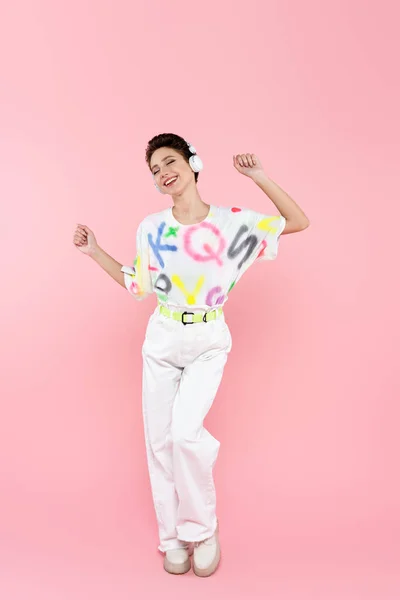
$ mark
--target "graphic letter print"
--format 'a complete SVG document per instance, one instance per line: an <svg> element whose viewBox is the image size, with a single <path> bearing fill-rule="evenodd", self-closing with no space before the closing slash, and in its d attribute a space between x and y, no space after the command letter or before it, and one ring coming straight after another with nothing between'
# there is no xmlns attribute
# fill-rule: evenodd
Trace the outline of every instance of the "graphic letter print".
<svg viewBox="0 0 400 600"><path fill-rule="evenodd" d="M164 274L160 274L157 279L154 285L155 289L162 292L164 294L168 294L172 288L172 284L169 278Z"/></svg>
<svg viewBox="0 0 400 600"><path fill-rule="evenodd" d="M224 264L220 257L225 248L226 243L219 229L211 223L205 222L200 223L200 224L189 227L184 236L184 246L186 253L198 262L205 262L215 260L220 267ZM196 233L202 230L209 230L215 237L215 243L213 243L214 249L207 243L203 243L202 247L199 252L195 248L194 242L197 240L201 244L201 234L196 237Z"/></svg>
<svg viewBox="0 0 400 600"><path fill-rule="evenodd" d="M279 218L278 216L272 216L270 217L266 217L260 221L257 225L257 227L261 230L273 233L277 233L277 228L270 224L280 219Z"/></svg>
<svg viewBox="0 0 400 600"><path fill-rule="evenodd" d="M267 244L266 240L263 240L261 245L261 249L257 257L258 258L260 258L264 256L265 250L267 246Z"/></svg>
<svg viewBox="0 0 400 600"><path fill-rule="evenodd" d="M173 252L177 251L177 246L173 245L166 244L162 244L161 240L166 223L162 222L158 227L157 238L156 242L154 242L152 234L148 233L148 240L151 247L161 267L164 268L165 264L161 254L162 251L173 251Z"/></svg>
<svg viewBox="0 0 400 600"><path fill-rule="evenodd" d="M224 300L224 295L220 293L224 292L220 286L216 286L212 288L211 288L208 293L206 299L206 303L208 306L212 306L222 304ZM214 300L215 296L216 298L214 302Z"/></svg>
<svg viewBox="0 0 400 600"><path fill-rule="evenodd" d="M258 240L256 236L252 234L245 239L239 244L240 238L248 231L248 227L246 225L242 225L239 229L233 241L228 250L228 257L232 259L236 258L241 252L247 248L247 251L238 265L238 269L240 269L245 261L249 258L257 244Z"/></svg>
<svg viewBox="0 0 400 600"><path fill-rule="evenodd" d="M179 227L169 227L168 232L163 236L166 238L171 237L169 236L177 237L177 233L179 229Z"/></svg>
<svg viewBox="0 0 400 600"><path fill-rule="evenodd" d="M130 290L133 294L138 295L140 294L140 289L138 284L134 281L132 281L132 282L130 285Z"/></svg>
<svg viewBox="0 0 400 600"><path fill-rule="evenodd" d="M136 295L140 295L140 288L138 283L137 280L140 279L141 268L141 264L140 257L138 254L134 261L134 265L132 269L134 271L130 275L132 279L132 281L129 287L129 288L132 293Z"/></svg>
<svg viewBox="0 0 400 600"><path fill-rule="evenodd" d="M181 290L185 297L189 305L193 305L196 304L197 295L198 295L202 288L205 280L205 276L200 276L196 284L195 289L191 292L187 290L184 284L178 275L172 275L172 282Z"/></svg>

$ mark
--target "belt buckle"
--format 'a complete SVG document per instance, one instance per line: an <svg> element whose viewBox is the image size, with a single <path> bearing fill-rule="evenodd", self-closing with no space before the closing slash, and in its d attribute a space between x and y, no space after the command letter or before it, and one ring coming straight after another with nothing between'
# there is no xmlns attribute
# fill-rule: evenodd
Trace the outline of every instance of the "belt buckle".
<svg viewBox="0 0 400 600"><path fill-rule="evenodd" d="M185 322L184 319L184 315L193 315L194 317L194 313L192 312L188 312L186 311L182 313L181 320L183 324L183 325L194 324L194 320Z"/></svg>

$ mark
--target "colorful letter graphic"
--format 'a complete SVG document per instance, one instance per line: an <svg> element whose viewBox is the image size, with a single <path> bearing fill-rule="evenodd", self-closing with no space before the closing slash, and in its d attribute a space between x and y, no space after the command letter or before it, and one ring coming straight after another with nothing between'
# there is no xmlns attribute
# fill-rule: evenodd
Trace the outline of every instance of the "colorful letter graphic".
<svg viewBox="0 0 400 600"><path fill-rule="evenodd" d="M220 267L224 264L220 257L226 245L226 243L219 229L213 224L207 222L203 222L199 224L189 228L184 235L184 248L188 255L198 262L206 262L214 259ZM196 232L200 231L202 229L207 229L213 233L218 244L218 248L215 250L208 244L203 244L202 248L205 254L201 254L193 248L193 238ZM199 242L202 236L198 236Z"/></svg>
<svg viewBox="0 0 400 600"><path fill-rule="evenodd" d="M272 233L276 233L277 232L277 228L273 226L271 226L271 222L278 220L279 220L279 216L274 216L270 217L267 217L263 219L257 224L257 228L261 229L259 230L267 231Z"/></svg>
<svg viewBox="0 0 400 600"><path fill-rule="evenodd" d="M142 281L142 275L141 258L139 254L136 257L134 262L135 278L138 281Z"/></svg>
<svg viewBox="0 0 400 600"><path fill-rule="evenodd" d="M200 276L199 280L198 280L194 290L190 292L185 288L184 284L181 279L177 275L173 275L171 279L174 284L182 291L186 298L188 305L192 305L196 304L196 297L200 291L203 285L205 280L205 276Z"/></svg>
<svg viewBox="0 0 400 600"><path fill-rule="evenodd" d="M139 285L138 281L140 281L141 275L141 262L140 257L141 256L137 255L134 261L133 272L129 274L132 279L132 281L129 286L129 291L133 294L139 296L143 293Z"/></svg>
<svg viewBox="0 0 400 600"><path fill-rule="evenodd" d="M216 286L212 288L211 288L208 293L206 299L206 303L208 306L212 306L222 304L224 300L225 296L223 294L218 296L223 291L221 287L220 286ZM213 300L217 295L217 297L214 302Z"/></svg>
<svg viewBox="0 0 400 600"><path fill-rule="evenodd" d="M133 280L129 287L130 287L131 294L132 293L136 295L140 295L140 289L138 284L134 281Z"/></svg>
<svg viewBox="0 0 400 600"><path fill-rule="evenodd" d="M170 279L164 274L160 274L155 282L154 287L157 290L163 293L164 294L168 294L172 288L172 285Z"/></svg>
<svg viewBox="0 0 400 600"><path fill-rule="evenodd" d="M249 236L245 239L238 245L240 237L248 231L248 227L246 225L242 225L239 229L233 241L228 250L228 258L234 259L247 247L246 253L238 265L239 270L243 264L250 256L257 245L258 241L257 237L253 234Z"/></svg>
<svg viewBox="0 0 400 600"><path fill-rule="evenodd" d="M166 223L163 222L158 226L157 239L154 243L152 234L148 233L148 240L150 245L153 250L155 256L160 264L161 267L164 268L165 264L163 259L161 255L161 251L172 251L174 252L178 250L177 246L170 245L161 243L161 240Z"/></svg>
<svg viewBox="0 0 400 600"><path fill-rule="evenodd" d="M257 259L263 256L266 248L267 247L267 243L266 240L263 240L261 245L261 249L258 255L257 254Z"/></svg>
<svg viewBox="0 0 400 600"><path fill-rule="evenodd" d="M164 237L167 238L171 236L177 237L177 233L179 229L179 227L169 227L168 231L165 235Z"/></svg>

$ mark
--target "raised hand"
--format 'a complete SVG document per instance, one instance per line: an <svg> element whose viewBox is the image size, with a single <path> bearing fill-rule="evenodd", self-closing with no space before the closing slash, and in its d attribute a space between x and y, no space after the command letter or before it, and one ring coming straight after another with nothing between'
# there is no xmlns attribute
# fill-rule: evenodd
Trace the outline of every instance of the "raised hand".
<svg viewBox="0 0 400 600"><path fill-rule="evenodd" d="M238 172L253 179L264 172L263 168L259 159L255 154L239 154L233 157L233 162L234 166Z"/></svg>
<svg viewBox="0 0 400 600"><path fill-rule="evenodd" d="M73 239L74 246L83 253L88 255L92 255L98 247L96 239L93 232L85 225L78 224L75 231Z"/></svg>

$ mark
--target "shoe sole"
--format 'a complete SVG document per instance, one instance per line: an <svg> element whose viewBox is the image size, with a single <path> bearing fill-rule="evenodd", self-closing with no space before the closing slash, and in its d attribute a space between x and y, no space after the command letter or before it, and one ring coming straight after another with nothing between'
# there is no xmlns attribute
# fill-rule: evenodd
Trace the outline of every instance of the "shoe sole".
<svg viewBox="0 0 400 600"><path fill-rule="evenodd" d="M201 577L208 577L212 575L217 569L218 568L221 556L221 552L219 544L218 543L216 556L214 560L211 564L207 569L201 569L197 568L195 564L193 566L193 570L196 576Z"/></svg>
<svg viewBox="0 0 400 600"><path fill-rule="evenodd" d="M219 565L221 557L221 551L219 541L219 522L217 525L216 532L218 541L216 557L209 567L205 569L201 569L197 568L193 560L193 570L196 576L201 577L208 577L212 575L217 569Z"/></svg>
<svg viewBox="0 0 400 600"><path fill-rule="evenodd" d="M191 568L191 560L189 559L183 563L182 564L178 564L172 563L165 558L164 561L164 568L168 573L178 575L187 573Z"/></svg>

